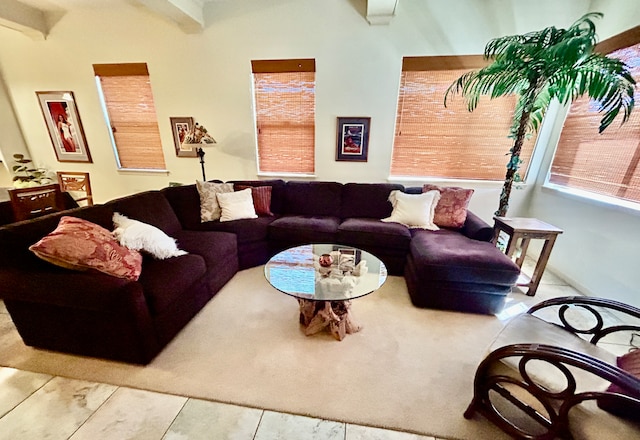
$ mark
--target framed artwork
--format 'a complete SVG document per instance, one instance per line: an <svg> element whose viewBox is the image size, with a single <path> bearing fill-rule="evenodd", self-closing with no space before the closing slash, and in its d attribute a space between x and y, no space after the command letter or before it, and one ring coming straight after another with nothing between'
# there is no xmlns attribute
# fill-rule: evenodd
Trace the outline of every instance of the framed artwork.
<svg viewBox="0 0 640 440"><path fill-rule="evenodd" d="M337 140L336 161L359 161L366 162L368 155L368 147L371 117L337 117Z"/></svg>
<svg viewBox="0 0 640 440"><path fill-rule="evenodd" d="M36 92L39 102L58 162L86 162L91 163L92 161L75 101L73 92L69 91L46 91L42 92Z"/></svg>
<svg viewBox="0 0 640 440"><path fill-rule="evenodd" d="M170 119L172 130L174 145L176 152L176 156L181 157L197 157L195 145L187 148L183 148L182 143L189 132L193 129L194 123L194 117L171 117Z"/></svg>

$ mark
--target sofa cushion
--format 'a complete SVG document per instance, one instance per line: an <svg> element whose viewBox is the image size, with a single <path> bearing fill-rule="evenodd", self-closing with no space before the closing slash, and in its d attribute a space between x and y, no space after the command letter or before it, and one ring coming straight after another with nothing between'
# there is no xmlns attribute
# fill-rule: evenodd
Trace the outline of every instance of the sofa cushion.
<svg viewBox="0 0 640 440"><path fill-rule="evenodd" d="M197 230L218 231L236 234L238 244L259 241L266 241L268 237L268 231L269 225L278 217L269 217L265 216L254 219L242 219L229 222L207 222L202 224Z"/></svg>
<svg viewBox="0 0 640 440"><path fill-rule="evenodd" d="M176 233L175 238L180 248L190 253L194 253L203 257L206 264L207 270L215 270L219 266L224 264L228 261L235 261L237 267L237 246L236 235L224 232L200 231L193 231L183 230Z"/></svg>
<svg viewBox="0 0 640 440"><path fill-rule="evenodd" d="M392 216L382 219L383 222L394 222L412 228L435 230L439 229L433 222L435 207L440 197L439 192L433 191L417 195L410 194L409 195L397 190L390 192L389 199L393 207Z"/></svg>
<svg viewBox="0 0 640 440"><path fill-rule="evenodd" d="M561 347L588 355L608 364L614 365L617 357L607 350L553 324L538 317L527 313L522 313L509 320L489 347L489 351L493 351L499 348L515 344L541 344ZM553 390L564 389L566 380L562 375L558 375L555 367L549 364L526 370L532 375L532 379L548 389ZM600 377L576 368L573 372L576 376L581 390L592 390L604 389L606 381ZM518 358L507 358L501 361L518 370Z"/></svg>
<svg viewBox="0 0 640 440"><path fill-rule="evenodd" d="M123 247L116 241L108 230L98 225L76 217L64 216L60 220L58 228L28 248L38 257L55 265L72 270L84 270L93 269L106 274L135 281L140 277L142 258L139 252Z"/></svg>
<svg viewBox="0 0 640 440"><path fill-rule="evenodd" d="M285 196L285 213L290 215L315 216L340 217L342 184L334 182L314 182L290 181L286 183Z"/></svg>
<svg viewBox="0 0 640 440"><path fill-rule="evenodd" d="M461 228L465 223L467 212L467 208L474 191L473 189L469 189L457 187L442 187L430 184L423 184L423 192L433 191L434 190L439 191L441 196L435 208L434 222L438 227Z"/></svg>
<svg viewBox="0 0 640 440"><path fill-rule="evenodd" d="M189 254L165 260L161 260L145 257L143 266L143 270L139 280L142 285L152 315L161 314L179 298L185 301L189 301L188 288L202 277L206 271L205 261L202 256L194 254Z"/></svg>
<svg viewBox="0 0 640 440"><path fill-rule="evenodd" d="M330 243L335 241L337 237L337 233L340 222L339 217L305 216L285 216L273 221L269 226L269 237L274 240L292 243Z"/></svg>
<svg viewBox="0 0 640 440"><path fill-rule="evenodd" d="M519 267L491 243L473 240L457 232L445 229L437 231L429 231L419 230L414 233L410 246L410 252L414 259L420 278L424 280L454 281L468 283L492 284L509 286L515 284L520 272Z"/></svg>
<svg viewBox="0 0 640 440"><path fill-rule="evenodd" d="M199 229L201 224L200 215L200 201L198 192L195 184L187 185L167 187L161 190L167 199L173 209L183 228L193 230Z"/></svg>
<svg viewBox="0 0 640 440"><path fill-rule="evenodd" d="M222 212L217 195L219 193L229 193L234 191L233 184L229 183L222 183L197 181L196 186L200 200L200 210L201 222L213 221L220 219Z"/></svg>
<svg viewBox="0 0 640 440"><path fill-rule="evenodd" d="M399 184L379 183L346 183L342 189L341 214L342 219L355 218L365 218L382 219L390 216L392 211L392 206L388 199L392 190L402 190L403 186Z"/></svg>
<svg viewBox="0 0 640 440"><path fill-rule="evenodd" d="M107 203L112 207L114 212L118 212L130 218L155 226L171 236L176 231L182 229L181 224L164 194L159 191L148 191L117 199Z"/></svg>
<svg viewBox="0 0 640 440"><path fill-rule="evenodd" d="M411 238L411 234L406 226L396 223L387 223L379 220L368 218L351 218L343 221L338 228L338 242L355 246L370 247L381 247L408 250Z"/></svg>
<svg viewBox="0 0 640 440"><path fill-rule="evenodd" d="M176 246L175 240L156 227L136 220L131 219L119 213L114 213L113 220L115 227L113 235L121 245L133 250L146 252L157 259L164 259L186 254Z"/></svg>

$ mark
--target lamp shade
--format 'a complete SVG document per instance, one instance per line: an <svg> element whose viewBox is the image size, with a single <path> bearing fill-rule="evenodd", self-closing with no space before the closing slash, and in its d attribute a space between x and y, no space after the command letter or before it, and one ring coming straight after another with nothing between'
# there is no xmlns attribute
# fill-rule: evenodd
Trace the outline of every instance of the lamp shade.
<svg viewBox="0 0 640 440"><path fill-rule="evenodd" d="M186 135L182 144L183 146L187 146L187 150L191 146L195 144L216 144L215 139L209 134L204 126L195 123L192 128L187 135Z"/></svg>

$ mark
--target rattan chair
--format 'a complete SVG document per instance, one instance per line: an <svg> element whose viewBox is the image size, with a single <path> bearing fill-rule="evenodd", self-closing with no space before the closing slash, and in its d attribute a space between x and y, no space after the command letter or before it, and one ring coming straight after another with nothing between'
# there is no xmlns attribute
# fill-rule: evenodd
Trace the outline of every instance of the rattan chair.
<svg viewBox="0 0 640 440"><path fill-rule="evenodd" d="M637 365L623 369L629 358L635 363L637 353L627 354L637 349L636 340L640 335L640 309L616 301L587 297L563 297L542 302L508 322L489 349L489 353L476 369L473 400L464 415L468 419L472 419L475 413L480 413L510 436L517 439L587 439L640 438L640 380L637 376Z"/></svg>
<svg viewBox="0 0 640 440"><path fill-rule="evenodd" d="M85 172L68 172L58 171L57 174L60 187L63 192L68 192L73 195L76 202L86 201L87 206L93 205L93 200L89 174ZM75 195L80 194L79 197Z"/></svg>

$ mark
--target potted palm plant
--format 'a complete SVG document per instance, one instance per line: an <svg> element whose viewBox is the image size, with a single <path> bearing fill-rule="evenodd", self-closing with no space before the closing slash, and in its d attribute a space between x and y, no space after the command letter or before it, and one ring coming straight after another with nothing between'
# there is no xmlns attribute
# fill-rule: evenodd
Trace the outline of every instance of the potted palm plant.
<svg viewBox="0 0 640 440"><path fill-rule="evenodd" d="M622 124L627 121L633 108L635 82L630 73L627 65L620 60L594 52L597 39L593 18L602 18L602 13L594 12L583 16L567 29L549 27L542 30L521 35L506 36L493 39L485 47L484 58L493 62L484 68L466 73L452 83L445 94L444 103L445 107L450 95L461 93L470 112L477 107L480 95L488 95L492 98L508 95L518 96L509 136L514 140L496 216L506 216L511 189L521 162L519 155L525 137L538 130L548 107L554 99L565 105L585 94L598 104L598 111L603 113L599 129L600 133L610 125L621 111L623 112Z"/></svg>

